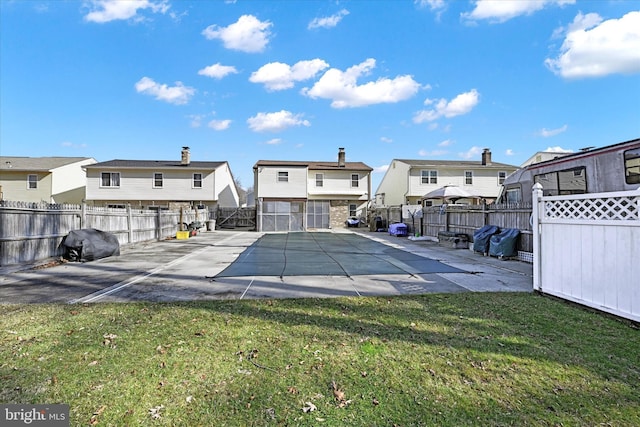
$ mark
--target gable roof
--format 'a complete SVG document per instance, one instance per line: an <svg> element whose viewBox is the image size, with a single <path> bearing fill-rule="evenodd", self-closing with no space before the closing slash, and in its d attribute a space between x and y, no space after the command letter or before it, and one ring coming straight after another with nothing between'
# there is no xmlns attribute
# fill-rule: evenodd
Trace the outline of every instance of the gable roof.
<svg viewBox="0 0 640 427"><path fill-rule="evenodd" d="M88 168L118 168L123 169L127 168L138 169L164 169L168 168L193 169L203 169L214 170L228 162L224 161L192 161L187 165L181 164L181 161L169 160L130 160L116 159L108 161L101 162L86 166Z"/></svg>
<svg viewBox="0 0 640 427"><path fill-rule="evenodd" d="M393 159L392 162L395 161L402 162L413 167L430 167L438 166L455 167L478 168L509 168L518 169L518 166L497 162L493 162L483 165L481 161L470 161L448 160L436 160L420 159L416 160L412 159Z"/></svg>
<svg viewBox="0 0 640 427"><path fill-rule="evenodd" d="M305 167L311 170L347 170L372 171L373 169L364 163L360 162L345 162L345 167L340 167L337 162L298 161L267 160L266 160L260 160L255 164L254 169L260 166L277 166L286 167L290 166L297 167Z"/></svg>
<svg viewBox="0 0 640 427"><path fill-rule="evenodd" d="M90 157L31 157L9 156L0 156L0 170L25 171L51 171L52 169L86 160L95 160Z"/></svg>

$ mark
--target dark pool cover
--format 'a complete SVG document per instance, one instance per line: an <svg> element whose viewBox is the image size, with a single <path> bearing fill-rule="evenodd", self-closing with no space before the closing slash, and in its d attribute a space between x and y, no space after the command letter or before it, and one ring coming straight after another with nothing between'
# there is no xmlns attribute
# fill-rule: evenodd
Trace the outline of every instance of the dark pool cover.
<svg viewBox="0 0 640 427"><path fill-rule="evenodd" d="M355 234L346 234L319 232L301 232L281 234L266 234L249 247L230 265L215 277L261 276L341 275L345 276L366 275L399 274L460 273L465 271L447 265L440 262L385 245Z"/></svg>

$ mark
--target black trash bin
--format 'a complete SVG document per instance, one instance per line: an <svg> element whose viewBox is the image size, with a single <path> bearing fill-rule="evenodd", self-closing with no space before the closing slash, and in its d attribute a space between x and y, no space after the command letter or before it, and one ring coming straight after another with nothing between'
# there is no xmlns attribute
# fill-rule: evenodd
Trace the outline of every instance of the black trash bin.
<svg viewBox="0 0 640 427"><path fill-rule="evenodd" d="M502 230L500 233L491 236L490 240L489 255L497 257L501 259L505 257L512 257L517 255L517 240L520 234L520 230L518 229L511 228Z"/></svg>
<svg viewBox="0 0 640 427"><path fill-rule="evenodd" d="M386 222L384 218L380 216L378 216L374 218L374 231L380 232L382 231L386 231Z"/></svg>
<svg viewBox="0 0 640 427"><path fill-rule="evenodd" d="M473 237L473 248L474 252L480 252L484 254L487 254L489 250L489 240L491 236L495 234L499 231L499 227L492 225L485 225L479 229L474 232Z"/></svg>

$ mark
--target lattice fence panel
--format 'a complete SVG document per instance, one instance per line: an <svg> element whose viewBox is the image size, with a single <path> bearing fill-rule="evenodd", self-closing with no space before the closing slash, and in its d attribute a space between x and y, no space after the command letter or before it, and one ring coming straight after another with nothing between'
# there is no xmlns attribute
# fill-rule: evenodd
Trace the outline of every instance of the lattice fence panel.
<svg viewBox="0 0 640 427"><path fill-rule="evenodd" d="M550 200L544 202L544 216L548 219L566 219L589 220L636 220L640 219L640 198L636 196L626 196L622 197L614 197L587 199L565 200Z"/></svg>

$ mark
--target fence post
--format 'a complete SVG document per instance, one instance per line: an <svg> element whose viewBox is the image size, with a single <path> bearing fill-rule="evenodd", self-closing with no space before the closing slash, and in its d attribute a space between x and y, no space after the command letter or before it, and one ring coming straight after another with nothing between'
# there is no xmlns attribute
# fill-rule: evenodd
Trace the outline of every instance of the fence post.
<svg viewBox="0 0 640 427"><path fill-rule="evenodd" d="M540 219L542 215L542 209L543 205L542 198L542 192L543 186L539 183L535 183L532 189L532 213L531 222L533 241L533 290L542 291L541 276L541 252L540 248L541 232L541 228Z"/></svg>
<svg viewBox="0 0 640 427"><path fill-rule="evenodd" d="M131 206L130 204L127 204L127 223L128 237L128 241L129 243L133 243L132 215L132 211Z"/></svg>
<svg viewBox="0 0 640 427"><path fill-rule="evenodd" d="M80 224L79 228L82 229L86 228L85 227L86 221L86 202L83 201L81 205Z"/></svg>
<svg viewBox="0 0 640 427"><path fill-rule="evenodd" d="M161 214L161 210L160 205L157 210L157 214L156 218L157 224L157 238L158 240L162 240L162 229Z"/></svg>

